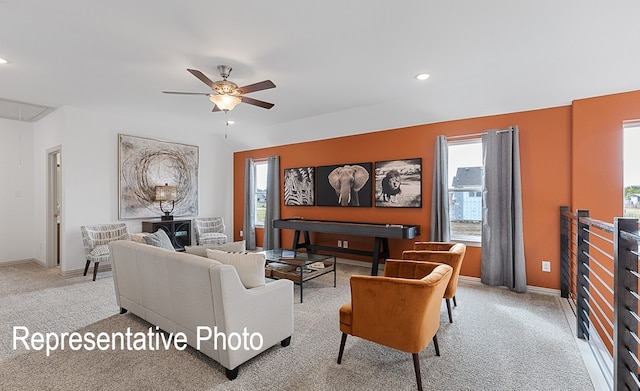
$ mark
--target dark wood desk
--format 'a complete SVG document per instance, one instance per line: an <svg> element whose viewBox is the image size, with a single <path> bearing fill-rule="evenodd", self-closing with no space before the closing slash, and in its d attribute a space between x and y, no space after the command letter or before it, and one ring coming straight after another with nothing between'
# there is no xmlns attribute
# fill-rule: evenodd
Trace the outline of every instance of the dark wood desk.
<svg viewBox="0 0 640 391"><path fill-rule="evenodd" d="M295 230L292 249L305 248L309 251L321 250L367 256L372 257L372 264L371 275L377 275L379 260L389 258L389 248L388 239L412 239L420 234L420 225L385 224L331 221L298 219L279 219L272 222L274 228ZM374 237L373 251L367 251L347 248L313 245L310 240L309 232L315 232ZM304 242L300 243L300 232L304 234Z"/></svg>

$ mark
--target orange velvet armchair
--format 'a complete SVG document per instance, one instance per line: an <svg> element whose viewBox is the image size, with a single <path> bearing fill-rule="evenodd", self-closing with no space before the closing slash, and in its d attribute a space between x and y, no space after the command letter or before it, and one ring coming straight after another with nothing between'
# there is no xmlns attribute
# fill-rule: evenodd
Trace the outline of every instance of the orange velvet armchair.
<svg viewBox="0 0 640 391"><path fill-rule="evenodd" d="M419 261L425 261L448 264L453 268L453 273L443 297L446 301L447 309L450 323L453 322L450 299L453 299L454 306L458 306L455 297L461 267L466 250L466 245L461 243L435 242L415 242L413 250L404 251L402 255L403 259Z"/></svg>
<svg viewBox="0 0 640 391"><path fill-rule="evenodd" d="M418 390L423 390L420 373L419 354L433 339L436 355L440 355L436 336L440 323L440 312L442 297L453 270L450 266L438 263L397 260L385 260L384 276L367 276L355 275L350 278L351 292L351 302L342 306L339 311L342 336L337 364L341 364L346 340L348 334L412 354Z"/></svg>

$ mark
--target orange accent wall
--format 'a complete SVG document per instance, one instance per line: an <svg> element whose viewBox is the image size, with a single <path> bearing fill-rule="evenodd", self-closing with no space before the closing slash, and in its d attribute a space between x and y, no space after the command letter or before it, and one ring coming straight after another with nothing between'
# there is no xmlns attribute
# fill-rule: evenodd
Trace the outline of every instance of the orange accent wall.
<svg viewBox="0 0 640 391"><path fill-rule="evenodd" d="M589 217L612 223L614 218L623 215L623 127L625 122L634 122L640 120L640 91L629 92L573 101L572 158L572 201L573 209L589 209ZM591 282L596 290L603 296L595 295L591 298L595 309L590 313L590 317L607 318L610 322L591 322L600 332L605 331L607 335L614 335L613 325L613 314L607 303L613 303L613 294L596 278L592 278ZM614 270L613 261L593 250L591 256L595 257L604 268L613 274ZM613 286L613 278L601 270L599 266L594 266L595 272L609 287ZM591 235L590 240L594 245L607 251L612 245ZM614 350L610 341L605 338L604 343L612 355Z"/></svg>
<svg viewBox="0 0 640 391"><path fill-rule="evenodd" d="M572 194L573 209L590 209L590 217L609 222L623 214L623 123L640 120L640 91L629 92L573 101L572 165L573 169L572 178L573 185Z"/></svg>
<svg viewBox="0 0 640 391"><path fill-rule="evenodd" d="M416 240L428 240L429 234L432 173L435 136L441 134L451 136L477 133L491 129L501 129L516 124L520 130L520 138L525 254L527 265L527 281L529 285L556 289L560 288L559 233L559 207L571 202L571 105L553 108L429 124L316 141L238 152L234 154L234 239L239 241L243 218L243 187L245 158L263 159L271 155L280 155L281 169L310 166L316 166L413 158L422 158L422 208L404 208L294 207L281 205L281 218L299 216L303 218L402 224L417 224L421 226L421 234ZM313 243L335 246L338 239L349 239L349 248L372 250L373 238L312 234ZM465 276L479 277L481 252L479 247L469 247L461 272ZM411 248L414 240L390 240L391 258L400 258L403 250ZM282 229L282 245L289 248L293 236L293 231ZM541 260L551 260L552 273L541 272ZM339 256L362 260L368 259L344 254ZM260 246L262 232L257 235Z"/></svg>

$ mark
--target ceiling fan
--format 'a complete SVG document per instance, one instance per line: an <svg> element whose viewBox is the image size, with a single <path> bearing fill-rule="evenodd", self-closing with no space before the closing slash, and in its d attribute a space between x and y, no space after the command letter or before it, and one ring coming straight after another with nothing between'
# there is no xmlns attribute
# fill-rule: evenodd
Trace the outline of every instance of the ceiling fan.
<svg viewBox="0 0 640 391"><path fill-rule="evenodd" d="M211 88L212 92L197 93L195 92L184 92L162 91L163 93L172 94L197 95L208 95L210 100L214 103L213 112L222 111L226 112L231 110L240 103L245 103L268 109L272 108L275 104L243 96L246 94L276 87L272 81L267 80L241 87L234 83L227 80L232 69L231 67L224 65L219 65L217 68L223 80L216 81L212 81L200 71L192 69L186 69L192 74L204 83Z"/></svg>

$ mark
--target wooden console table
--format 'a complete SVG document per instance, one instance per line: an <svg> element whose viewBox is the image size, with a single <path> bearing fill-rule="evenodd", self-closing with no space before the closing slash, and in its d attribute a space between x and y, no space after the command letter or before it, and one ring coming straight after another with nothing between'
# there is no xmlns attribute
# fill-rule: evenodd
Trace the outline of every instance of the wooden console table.
<svg viewBox="0 0 640 391"><path fill-rule="evenodd" d="M279 219L272 222L274 228L295 230L292 249L305 248L309 251L321 250L367 256L372 257L372 264L371 275L377 275L379 260L389 258L389 248L388 239L412 239L420 234L420 225L385 224L331 221L298 219ZM346 248L317 245L313 245L310 240L309 232L315 232L374 237L373 251L368 251ZM300 235L302 231L304 238L304 242L300 243Z"/></svg>

